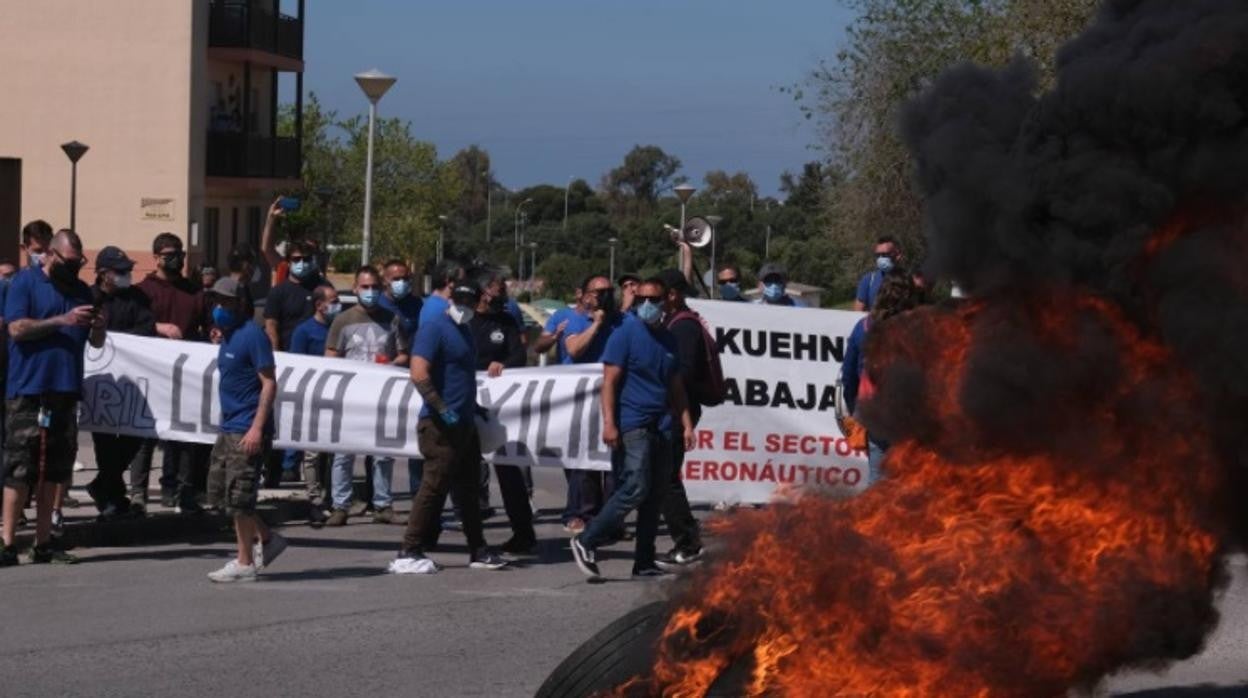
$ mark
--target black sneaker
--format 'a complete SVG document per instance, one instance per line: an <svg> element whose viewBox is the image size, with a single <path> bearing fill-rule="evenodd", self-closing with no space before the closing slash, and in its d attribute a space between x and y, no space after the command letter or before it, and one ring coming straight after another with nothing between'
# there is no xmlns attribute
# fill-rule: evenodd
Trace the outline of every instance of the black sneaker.
<svg viewBox="0 0 1248 698"><path fill-rule="evenodd" d="M79 562L78 558L57 548L49 544L35 545L30 552L30 563L35 564L75 564Z"/></svg>
<svg viewBox="0 0 1248 698"><path fill-rule="evenodd" d="M17 547L15 546L6 546L0 547L0 567L17 566L20 562Z"/></svg>
<svg viewBox="0 0 1248 698"><path fill-rule="evenodd" d="M632 576L635 579L653 579L670 577L671 573L654 564L646 566L638 567L633 567Z"/></svg>
<svg viewBox="0 0 1248 698"><path fill-rule="evenodd" d="M701 560L704 555L704 549L701 547L691 550L674 549L657 559L656 563L660 568L671 571L691 566Z"/></svg>
<svg viewBox="0 0 1248 698"><path fill-rule="evenodd" d="M536 546L536 541L532 539L513 536L499 547L504 553L515 554L531 554Z"/></svg>
<svg viewBox="0 0 1248 698"><path fill-rule="evenodd" d="M507 560L503 558L488 548L482 548L479 549L471 555L469 567L473 569L500 570L504 568L509 564Z"/></svg>
<svg viewBox="0 0 1248 698"><path fill-rule="evenodd" d="M601 579L601 574L595 560L595 552L584 547L579 540L579 537L571 537L570 544L574 559L578 567L591 581Z"/></svg>
<svg viewBox="0 0 1248 698"><path fill-rule="evenodd" d="M177 507L179 502L175 494L170 493L168 494L162 492L161 499L161 506L169 509L173 509Z"/></svg>
<svg viewBox="0 0 1248 698"><path fill-rule="evenodd" d="M147 512L147 506L145 502L137 499L131 500L130 509L130 514L137 518L142 518L146 516Z"/></svg>

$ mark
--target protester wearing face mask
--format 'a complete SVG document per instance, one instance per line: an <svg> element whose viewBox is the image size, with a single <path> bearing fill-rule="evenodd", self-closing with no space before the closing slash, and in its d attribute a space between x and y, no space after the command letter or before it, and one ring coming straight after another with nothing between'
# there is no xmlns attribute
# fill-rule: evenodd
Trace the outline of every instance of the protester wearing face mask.
<svg viewBox="0 0 1248 698"><path fill-rule="evenodd" d="M93 296L99 300L101 311L106 319L108 332L151 337L156 336L156 322L150 307L150 301L140 289L133 285L131 276L135 262L116 246L108 246L101 250L95 259L96 283L92 290ZM100 514L101 521L129 514L130 506L123 475L139 456L145 440L139 437L95 431L92 436L98 469L97 476L86 488Z"/></svg>
<svg viewBox="0 0 1248 698"><path fill-rule="evenodd" d="M275 286L269 293L265 302L264 315L265 332L270 338L274 350L285 351L289 349L291 336L295 327L312 316L314 310L312 294L316 288L329 284L322 275L317 262L315 246L305 240L290 241L286 247L286 258L290 271L289 278Z"/></svg>
<svg viewBox="0 0 1248 698"><path fill-rule="evenodd" d="M53 231L50 225L42 220L35 220L24 226L21 232L21 248L26 257L26 268L37 268L42 266L48 253L49 246L53 235Z"/></svg>
<svg viewBox="0 0 1248 698"><path fill-rule="evenodd" d="M299 325L292 334L290 352L310 356L324 356L329 329L333 321L343 310L335 289L328 286L321 286L313 291L314 315ZM328 503L326 496L329 483L329 471L330 453L297 452L292 457L301 467L311 509L310 520L313 524L323 523L327 517L325 510Z"/></svg>
<svg viewBox="0 0 1248 698"><path fill-rule="evenodd" d="M890 276L897 273L903 273L901 248L895 238L888 236L883 236L878 239L874 248L874 269L863 276L858 285L854 306L855 311L865 312L871 309L885 279Z"/></svg>
<svg viewBox="0 0 1248 698"><path fill-rule="evenodd" d="M356 272L354 288L359 304L338 315L331 324L327 338L325 355L354 361L406 365L408 352L408 341L403 335L398 317L380 304L384 290L381 274L372 266L363 266ZM395 520L391 490L394 458L367 455L364 466L373 472L373 489L371 502L374 523L390 524ZM352 454L335 454L331 468L333 509L326 523L332 526L345 525L353 496L353 473L356 456Z"/></svg>
<svg viewBox="0 0 1248 698"><path fill-rule="evenodd" d="M597 275L587 278L582 285L580 310L567 317L568 323L562 343L562 355L566 364L598 363L610 337L620 326L627 314L617 311L611 281L605 276ZM601 510L610 488L610 474L598 471L566 468L564 472L568 487L566 507L562 517L565 530L575 532L582 530Z"/></svg>
<svg viewBox="0 0 1248 698"><path fill-rule="evenodd" d="M211 321L201 285L183 275L186 258L182 240L172 233L161 233L154 239L152 248L156 269L137 285L150 301L158 336L172 340L203 341L207 339ZM162 445L163 457L160 483L162 505L187 513L196 513L202 510L197 500L197 482L206 468L210 448L202 445L166 440ZM144 445L132 469L131 498L136 514L145 513L148 482L154 443Z"/></svg>
<svg viewBox="0 0 1248 698"><path fill-rule="evenodd" d="M399 259L392 259L385 264L383 269L386 285L386 290L381 299L382 306L396 315L400 323L401 332L410 339L418 327L423 304L422 298L414 290L411 271L406 262Z"/></svg>
<svg viewBox="0 0 1248 698"><path fill-rule="evenodd" d="M765 305L797 307L807 307L807 303L787 295L787 272L784 266L776 263L770 263L763 265L759 273L759 288L761 292L761 298L755 302Z"/></svg>
<svg viewBox="0 0 1248 698"><path fill-rule="evenodd" d="M238 282L230 277L216 282L210 296L213 324L220 331L218 396L221 412L220 429L212 449L208 485L209 502L232 518L236 536L236 555L221 568L207 575L211 581L221 583L256 581L258 571L271 565L287 546L285 539L269 529L255 511L262 469L271 448L274 429L272 409L276 395L275 362L270 342L258 325L244 315L238 300Z"/></svg>
<svg viewBox="0 0 1248 698"><path fill-rule="evenodd" d="M523 368L527 364L526 350L520 338L522 330L507 310L507 295L505 281L500 273L483 268L472 275L471 281L483 291L470 324L476 347L476 369L490 377L500 377L506 368ZM512 537L500 547L503 552L520 554L531 553L537 541L533 526L533 512L529 499L525 468L509 465L494 465L508 521L512 530ZM488 467L483 460L481 467L483 476L479 480L479 498L483 510L489 508Z"/></svg>
<svg viewBox="0 0 1248 698"><path fill-rule="evenodd" d="M75 562L74 558L51 544L52 514L57 487L69 485L78 446L78 403L82 394L85 345L104 346L106 319L93 306L90 288L78 278L84 262L81 240L73 231L61 230L52 239L42 266L20 272L7 293L3 315L8 323L11 340L6 395L8 403L3 524L3 549L0 553L0 567L18 564L15 536L18 519L30 490L36 491L37 517L32 563Z"/></svg>
<svg viewBox="0 0 1248 698"><path fill-rule="evenodd" d="M619 276L616 282L619 290L619 299L618 308L621 313L628 313L632 308L636 291L641 281L640 277L635 274L628 272Z"/></svg>
<svg viewBox="0 0 1248 698"><path fill-rule="evenodd" d="M735 265L727 264L721 266L717 274L717 299L733 302L748 302L741 292L741 276L739 268Z"/></svg>
<svg viewBox="0 0 1248 698"><path fill-rule="evenodd" d="M604 368L601 398L604 443L610 448L615 488L599 515L570 541L574 559L581 571L594 580L600 577L595 550L610 540L632 510L638 511L632 576L639 579L666 575L656 564L655 544L660 510L670 477L673 423L677 423L684 450L691 450L694 444L694 430L678 368L676 340L663 325L663 310L667 290L661 279L648 279L639 286L634 305L635 317L630 317L613 333L601 358Z"/></svg>
<svg viewBox="0 0 1248 698"><path fill-rule="evenodd" d="M440 517L448 493L453 488L458 491L462 522L470 553L469 566L474 569L498 570L508 563L486 546L477 496L479 471L482 455L474 419L477 413L476 348L469 325L480 297L480 288L461 280L450 288L444 314L421 321L412 349L410 376L423 401L417 428L419 448L425 458L423 478L414 498L399 556L389 565L389 571L398 574L431 574L439 567L424 554L436 541ZM441 263L435 277L446 277L446 265Z"/></svg>

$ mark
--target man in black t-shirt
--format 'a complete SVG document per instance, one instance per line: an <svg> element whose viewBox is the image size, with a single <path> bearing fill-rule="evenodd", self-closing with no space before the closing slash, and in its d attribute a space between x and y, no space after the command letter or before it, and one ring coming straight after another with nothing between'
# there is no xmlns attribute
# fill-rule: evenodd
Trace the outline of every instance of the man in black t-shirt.
<svg viewBox="0 0 1248 698"><path fill-rule="evenodd" d="M330 285L319 270L314 247L306 241L292 241L287 246L287 261L290 266L290 277L269 291L264 307L264 328L275 350L287 351L295 328L314 314L313 292L317 287Z"/></svg>
<svg viewBox="0 0 1248 698"><path fill-rule="evenodd" d="M686 278L678 269L667 269L657 276L667 285L667 297L664 310L667 329L675 337L677 349L678 372L684 384L690 416L695 427L701 419L702 407L697 398L698 387L708 380L709 372L706 343L701 318L686 305L686 296L691 289ZM686 565L696 561L703 555L698 521L692 513L682 479L683 464L685 453L682 439L674 437L671 441L673 450L670 485L662 503L662 514L676 547L657 562L663 567Z"/></svg>
<svg viewBox="0 0 1248 698"><path fill-rule="evenodd" d="M527 363L526 349L521 341L521 331L515 319L506 309L506 287L502 275L492 270L481 270L473 275L472 281L483 291L470 325L474 337L477 355L476 368L491 377L498 377L507 368L524 367ZM504 552L519 554L531 553L537 542L533 525L533 517L524 470L518 466L506 465L494 465L505 510L514 535L500 547Z"/></svg>

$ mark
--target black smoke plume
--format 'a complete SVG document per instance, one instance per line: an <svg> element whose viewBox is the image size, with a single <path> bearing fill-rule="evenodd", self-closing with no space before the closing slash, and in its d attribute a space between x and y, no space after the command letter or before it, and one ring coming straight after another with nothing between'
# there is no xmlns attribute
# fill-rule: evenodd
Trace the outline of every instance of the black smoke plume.
<svg viewBox="0 0 1248 698"><path fill-rule="evenodd" d="M918 163L917 181L924 197L930 273L955 281L972 296L1001 298L1049 287L1074 287L1114 300L1144 333L1171 348L1176 362L1196 375L1202 391L1193 409L1214 435L1217 450L1233 484L1223 508L1240 544L1248 527L1242 503L1248 492L1248 255L1248 3L1238 0L1109 0L1090 28L1059 51L1056 86L1040 95L1032 66L1021 57L1000 71L966 64L952 69L903 111L902 132ZM1078 356L1047 354L1014 340L1019 335L1003 330L977 344L979 381L969 379L961 401L967 412L981 416L981 432L1021 444L1055 435L1034 420L1094 390L1118 368L1092 337ZM906 391L887 391L868 421L893 438L915 437L925 421L906 408Z"/></svg>

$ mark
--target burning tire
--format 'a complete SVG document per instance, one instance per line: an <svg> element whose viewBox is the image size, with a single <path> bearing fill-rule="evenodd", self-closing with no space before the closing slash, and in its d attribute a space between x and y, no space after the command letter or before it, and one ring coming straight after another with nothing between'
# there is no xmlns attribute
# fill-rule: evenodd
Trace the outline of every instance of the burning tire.
<svg viewBox="0 0 1248 698"><path fill-rule="evenodd" d="M654 659L654 649L667 618L667 605L662 602L654 602L631 611L607 626L584 643L555 668L536 693L537 698L579 698L614 688L634 677L649 675Z"/></svg>

